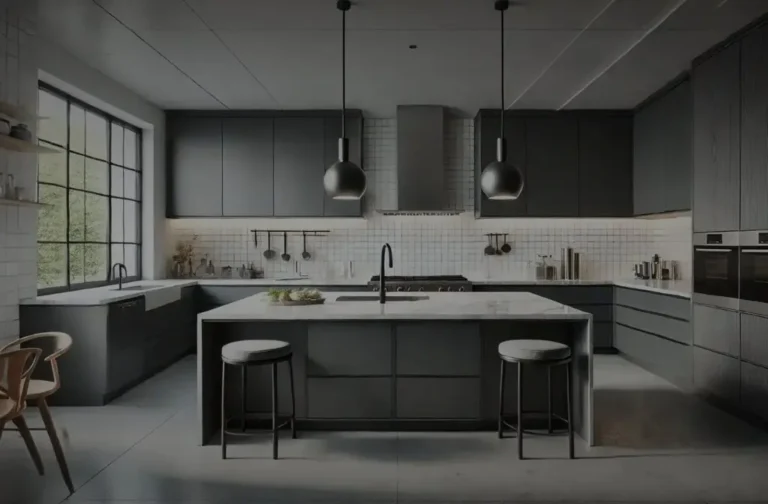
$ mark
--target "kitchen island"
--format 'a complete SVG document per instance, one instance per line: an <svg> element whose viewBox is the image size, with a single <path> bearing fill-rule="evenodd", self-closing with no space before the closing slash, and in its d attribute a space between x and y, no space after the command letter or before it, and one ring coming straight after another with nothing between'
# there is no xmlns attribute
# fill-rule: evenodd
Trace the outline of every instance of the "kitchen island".
<svg viewBox="0 0 768 504"><path fill-rule="evenodd" d="M594 443L592 347L592 315L527 292L461 293L427 293L413 301L401 301L392 294L383 306L371 292L324 293L326 304L295 307L272 305L264 292L198 315L198 402L199 442L205 446L220 428L221 374L221 347L228 342L246 339L281 339L293 346L298 429L417 430L495 429L498 410L499 370L498 343L510 339L550 339L571 345L574 356L573 372L574 429L590 446ZM268 412L271 406L269 369L251 368L248 374L248 410ZM546 406L546 371L530 367L525 369L525 410L543 410ZM564 367L552 370L553 408L556 413L565 414ZM287 365L279 371L279 409L281 414L290 412ZM239 380L228 381L226 404L233 414L239 411ZM516 401L515 373L508 373L505 400L508 414L513 414Z"/></svg>

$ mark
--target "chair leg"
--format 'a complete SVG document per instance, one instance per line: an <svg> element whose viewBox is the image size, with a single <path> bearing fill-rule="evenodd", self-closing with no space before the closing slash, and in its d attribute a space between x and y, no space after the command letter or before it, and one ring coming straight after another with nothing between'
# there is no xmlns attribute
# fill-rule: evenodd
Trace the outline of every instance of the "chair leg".
<svg viewBox="0 0 768 504"><path fill-rule="evenodd" d="M547 396L548 418L548 433L551 434L553 433L553 427L552 404L552 387L551 383L552 379L552 370L551 366L547 366Z"/></svg>
<svg viewBox="0 0 768 504"><path fill-rule="evenodd" d="M221 390L221 449L222 459L226 459L226 420L225 413L226 391L226 370L227 364L222 361Z"/></svg>
<svg viewBox="0 0 768 504"><path fill-rule="evenodd" d="M65 455L60 443L50 410L44 397L37 400L37 406L39 410L52 445L56 458L58 464L64 480L70 494L74 493L74 488L66 461Z"/></svg>
<svg viewBox="0 0 768 504"><path fill-rule="evenodd" d="M277 372L277 364L273 362L272 367L272 422L273 444L273 460L278 458L278 397Z"/></svg>
<svg viewBox="0 0 768 504"><path fill-rule="evenodd" d="M0 420L0 439L1 441L5 425L5 421L4 420Z"/></svg>
<svg viewBox="0 0 768 504"><path fill-rule="evenodd" d="M498 424L498 438L501 439L503 438L503 426L504 404L505 371L506 370L505 361L502 359L500 359L501 363L500 372L499 397Z"/></svg>
<svg viewBox="0 0 768 504"><path fill-rule="evenodd" d="M241 421L242 423L241 428L242 432L246 432L246 409L247 387L247 366L244 364L241 368L241 378L242 382L241 387L242 392L241 403L241 413L242 417Z"/></svg>
<svg viewBox="0 0 768 504"><path fill-rule="evenodd" d="M23 416L20 415L12 420L22 437L31 456L39 474L44 476L44 469L41 458L25 420Z"/></svg>
<svg viewBox="0 0 768 504"><path fill-rule="evenodd" d="M290 380L291 406L291 433L292 439L296 439L297 435L296 430L296 415L295 398L294 379L292 361L291 357L288 361Z"/></svg>
<svg viewBox="0 0 768 504"><path fill-rule="evenodd" d="M566 387L567 389L566 393L567 401L567 412L569 444L569 459L575 459L574 450L574 441L573 416L573 406L571 384L572 363L570 361L567 365Z"/></svg>
<svg viewBox="0 0 768 504"><path fill-rule="evenodd" d="M517 365L518 369L517 398L517 435L518 455L518 459L523 460L523 424L522 420L523 414L523 367L522 362L518 362Z"/></svg>

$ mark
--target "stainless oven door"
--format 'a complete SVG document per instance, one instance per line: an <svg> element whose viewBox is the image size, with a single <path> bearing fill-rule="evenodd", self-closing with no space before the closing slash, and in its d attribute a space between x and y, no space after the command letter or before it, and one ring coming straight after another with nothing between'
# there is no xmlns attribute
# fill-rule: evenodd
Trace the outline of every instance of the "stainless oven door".
<svg viewBox="0 0 768 504"><path fill-rule="evenodd" d="M739 309L739 265L738 232L733 233L711 233L694 235L693 263L694 274L693 299L697 302L733 309Z"/></svg>
<svg viewBox="0 0 768 504"><path fill-rule="evenodd" d="M768 316L768 231L741 232L740 277L740 306L742 310Z"/></svg>

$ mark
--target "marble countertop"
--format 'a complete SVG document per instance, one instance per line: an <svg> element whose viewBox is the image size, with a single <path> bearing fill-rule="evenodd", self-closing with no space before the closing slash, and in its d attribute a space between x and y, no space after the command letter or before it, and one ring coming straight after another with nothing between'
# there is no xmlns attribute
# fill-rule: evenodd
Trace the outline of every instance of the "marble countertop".
<svg viewBox="0 0 768 504"><path fill-rule="evenodd" d="M259 320L411 320L587 320L591 318L591 314L527 292L509 292L423 293L428 299L413 301L389 301L383 305L379 303L376 295L368 291L326 294L326 304L306 306L286 306L271 304L267 293L260 293L198 315L198 321L217 322ZM370 301L339 301L338 297L366 296L375 298ZM399 295L390 293L390 299Z"/></svg>
<svg viewBox="0 0 768 504"><path fill-rule="evenodd" d="M231 279L219 279L145 280L123 284L125 289L119 290L114 285L41 296L21 301L22 305L94 306L108 304L140 296L150 291L171 287L178 288L197 285L206 286L216 286L267 287L271 286L288 287L305 287L344 286L364 288L368 284L368 279L328 279L318 278L294 279L286 278L244 279L235 278ZM689 298L692 290L690 281L662 281L633 279L619 280L524 280L509 278L488 279L470 276L468 280L474 285L485 286L520 285L584 286L597 285L611 285ZM137 286L146 286L146 289L130 289Z"/></svg>

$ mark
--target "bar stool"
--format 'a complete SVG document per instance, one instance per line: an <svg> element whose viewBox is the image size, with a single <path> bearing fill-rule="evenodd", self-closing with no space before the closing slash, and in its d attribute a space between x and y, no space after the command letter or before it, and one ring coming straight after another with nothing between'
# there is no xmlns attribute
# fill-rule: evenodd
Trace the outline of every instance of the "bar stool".
<svg viewBox="0 0 768 504"><path fill-rule="evenodd" d="M221 437L222 459L226 459L226 435L242 435L246 432L246 418L259 416L258 413L250 412L246 410L247 387L247 367L257 365L272 365L272 410L273 460L278 458L278 430L290 423L292 439L296 439L295 414L295 399L292 360L292 349L289 343L276 340L244 340L223 345L221 354L222 360L221 418L222 432ZM227 365L239 366L241 370L242 387L240 424L240 432L236 433L228 428L229 420L225 415L226 392L226 371ZM289 367L292 409L291 416L282 423L278 425L278 396L277 363L287 362Z"/></svg>
<svg viewBox="0 0 768 504"><path fill-rule="evenodd" d="M532 365L547 367L548 419L548 433L553 433L552 423L553 417L567 423L569 442L569 458L574 459L574 441L572 417L573 404L571 394L572 353L570 347L561 343L545 340L507 340L499 344L498 350L501 362L498 426L498 437L502 439L505 426L517 432L518 458L523 459L523 432L522 420L524 412L523 407L523 365ZM516 425L512 425L504 420L504 390L506 362L516 363L518 372L517 393L517 414ZM552 367L567 365L566 376L567 420L552 412L551 373ZM526 413L536 413L531 411Z"/></svg>

